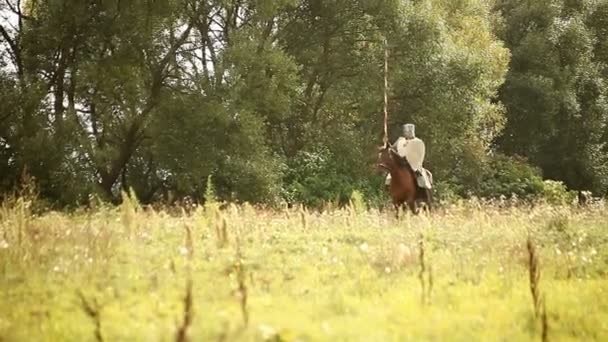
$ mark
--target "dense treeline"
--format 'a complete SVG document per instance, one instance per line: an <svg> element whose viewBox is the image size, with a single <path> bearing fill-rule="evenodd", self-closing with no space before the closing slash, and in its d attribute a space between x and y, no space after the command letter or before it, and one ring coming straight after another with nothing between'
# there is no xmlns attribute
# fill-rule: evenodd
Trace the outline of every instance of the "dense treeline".
<svg viewBox="0 0 608 342"><path fill-rule="evenodd" d="M356 188L372 199L380 195L382 178L372 167L382 135L384 38L389 41L391 138L395 138L401 122L412 121L427 144L427 165L434 173L441 196L535 195L547 191L541 177L563 181L569 188L605 195L608 185L608 0L381 0L86 0L11 0L0 2L0 193L7 193L18 185L24 173L34 176L43 196L58 206L85 203L92 193L111 200L117 198L121 189L132 188L143 202L155 201L172 195L203 198L209 176L223 199L259 202L291 201L312 205L347 198Z"/></svg>

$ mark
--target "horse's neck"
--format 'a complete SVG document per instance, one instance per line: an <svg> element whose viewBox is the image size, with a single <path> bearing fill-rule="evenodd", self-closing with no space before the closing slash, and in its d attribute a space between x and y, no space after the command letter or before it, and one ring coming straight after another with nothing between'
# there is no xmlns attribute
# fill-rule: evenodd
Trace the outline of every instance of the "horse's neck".
<svg viewBox="0 0 608 342"><path fill-rule="evenodd" d="M410 169L410 167L408 163L400 157L392 154L391 159L391 165L390 166L392 170L396 170L397 171L402 170L406 170L406 171Z"/></svg>
<svg viewBox="0 0 608 342"><path fill-rule="evenodd" d="M405 169L404 167L399 165L396 163L392 164L389 169L389 173L390 173L392 178L394 178L399 175L407 171Z"/></svg>
<svg viewBox="0 0 608 342"><path fill-rule="evenodd" d="M389 173L390 173L392 178L395 179L400 179L399 175L403 174L407 176L412 174L410 165L408 164L402 165L398 162L393 159L392 162Z"/></svg>

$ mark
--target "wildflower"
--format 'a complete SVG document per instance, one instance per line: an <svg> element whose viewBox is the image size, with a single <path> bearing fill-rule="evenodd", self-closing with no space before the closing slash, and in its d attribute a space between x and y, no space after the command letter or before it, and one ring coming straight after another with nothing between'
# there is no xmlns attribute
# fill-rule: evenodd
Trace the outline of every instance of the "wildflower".
<svg viewBox="0 0 608 342"><path fill-rule="evenodd" d="M403 257L404 257L408 256L412 254L411 249L407 246L405 244L401 243L398 248L399 250L399 254Z"/></svg>
<svg viewBox="0 0 608 342"><path fill-rule="evenodd" d="M258 326L258 330L259 330L264 341L274 339L277 337L277 330L272 327L271 326L262 324Z"/></svg>

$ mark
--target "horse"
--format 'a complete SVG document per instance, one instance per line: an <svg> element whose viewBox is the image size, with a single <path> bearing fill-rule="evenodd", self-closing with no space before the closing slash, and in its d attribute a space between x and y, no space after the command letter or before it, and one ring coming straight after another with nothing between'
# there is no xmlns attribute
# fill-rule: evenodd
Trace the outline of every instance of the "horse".
<svg viewBox="0 0 608 342"><path fill-rule="evenodd" d="M391 182L388 189L392 199L393 204L398 214L400 208L408 207L414 215L419 214L418 201L425 202L427 210L432 210L432 201L430 189L424 189L418 186L415 173L407 161L399 156L397 152L387 143L382 147L379 148L379 152L377 165L379 169L387 171L391 174Z"/></svg>

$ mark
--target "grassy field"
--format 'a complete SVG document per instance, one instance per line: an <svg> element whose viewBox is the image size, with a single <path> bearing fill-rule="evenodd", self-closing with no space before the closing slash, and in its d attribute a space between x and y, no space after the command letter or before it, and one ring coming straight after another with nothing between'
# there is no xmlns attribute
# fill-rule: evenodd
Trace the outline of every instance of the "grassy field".
<svg viewBox="0 0 608 342"><path fill-rule="evenodd" d="M608 209L603 203L584 209L564 207L501 208L468 202L440 210L431 217L404 217L398 221L390 214L355 206L316 214L299 209L279 211L257 210L249 206L232 206L220 211L215 207L199 208L188 215L146 210L129 201L117 208L101 208L69 214L49 213L39 216L31 215L28 202L21 200L4 206L0 212L0 341L276 341L522 341L546 339L552 341L608 341Z"/></svg>

